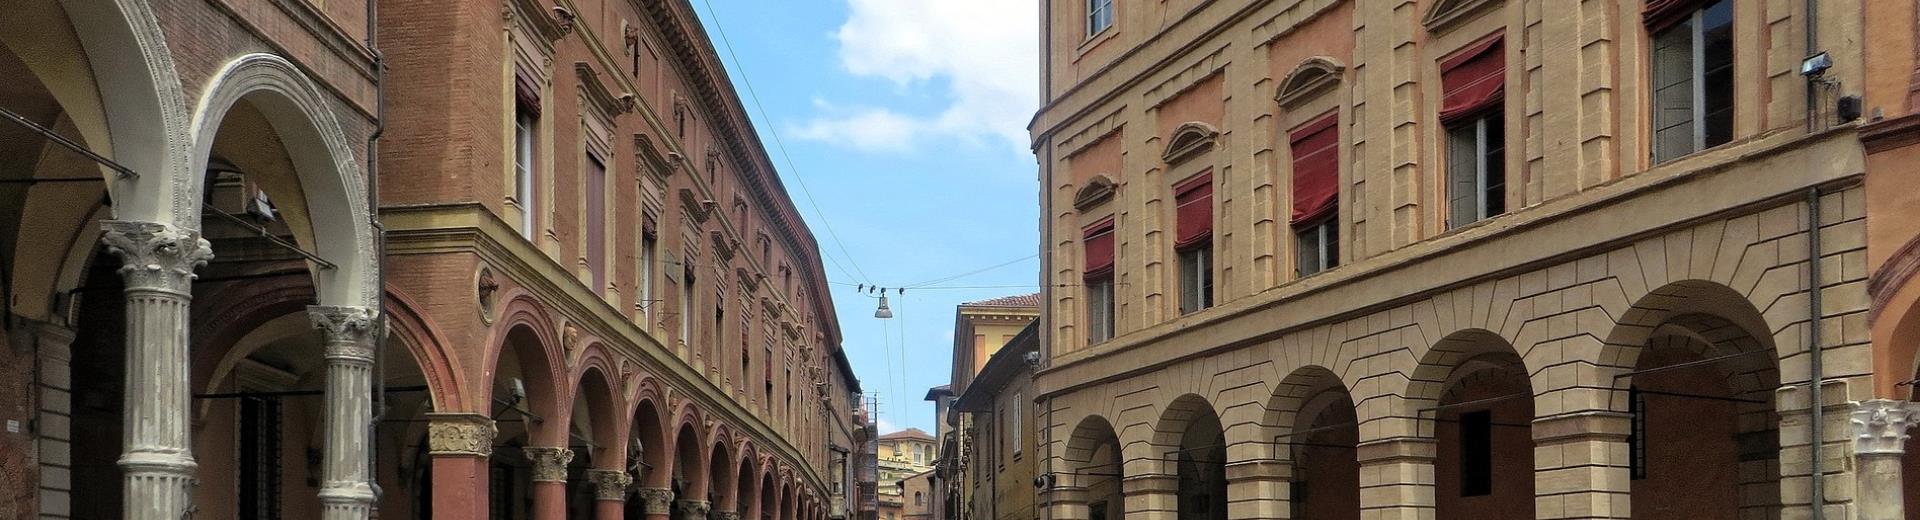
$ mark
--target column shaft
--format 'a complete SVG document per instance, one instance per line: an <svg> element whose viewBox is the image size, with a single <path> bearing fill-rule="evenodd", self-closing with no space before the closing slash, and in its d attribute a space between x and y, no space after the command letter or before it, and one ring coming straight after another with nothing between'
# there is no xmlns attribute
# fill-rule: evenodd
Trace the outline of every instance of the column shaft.
<svg viewBox="0 0 1920 520"><path fill-rule="evenodd" d="M1432 438L1394 438L1362 443L1357 449L1357 459L1360 465L1360 503L1363 517L1372 520L1417 520L1432 519L1435 513L1434 478L1435 447Z"/></svg>
<svg viewBox="0 0 1920 520"><path fill-rule="evenodd" d="M195 232L152 222L110 221L104 223L103 243L124 262L119 271L125 281L126 319L126 388L123 454L118 463L124 471L125 518L132 520L176 520L190 511L197 464L191 453L189 406L189 312L193 271L211 258L210 245Z"/></svg>
<svg viewBox="0 0 1920 520"><path fill-rule="evenodd" d="M1625 441L1631 430L1631 415L1607 411L1586 411L1534 420L1532 431L1535 443L1535 517L1546 519L1632 519L1628 445Z"/></svg>
<svg viewBox="0 0 1920 520"><path fill-rule="evenodd" d="M323 332L327 372L324 392L325 412L325 458L322 465L323 482L319 493L323 520L363 520L369 518L374 497L368 471L368 446L372 412L372 368L375 346L381 327L375 310L370 308L338 306L311 306L309 316L314 326Z"/></svg>
<svg viewBox="0 0 1920 520"><path fill-rule="evenodd" d="M432 503L435 520L486 518L489 514L489 478L488 463L496 433L493 421L485 415L468 413L428 413L428 447L432 462Z"/></svg>
<svg viewBox="0 0 1920 520"><path fill-rule="evenodd" d="M574 455L570 449L563 447L523 447L527 458L532 462L532 485L530 490L534 500L534 519L539 520L563 520L566 515L566 499L567 467Z"/></svg>

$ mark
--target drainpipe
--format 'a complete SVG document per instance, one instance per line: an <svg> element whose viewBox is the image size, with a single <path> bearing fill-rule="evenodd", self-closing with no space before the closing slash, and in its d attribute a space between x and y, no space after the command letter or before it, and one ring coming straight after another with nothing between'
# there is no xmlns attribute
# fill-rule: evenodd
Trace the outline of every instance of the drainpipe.
<svg viewBox="0 0 1920 520"><path fill-rule="evenodd" d="M1808 346L1811 357L1809 361L1811 413L1810 436L1811 473L1809 481L1812 510L1810 516L1811 520L1822 520L1825 501L1824 492L1824 473L1822 461L1822 446L1824 438L1823 355L1819 331L1822 301L1820 260L1822 251L1820 237L1820 189L1816 186L1807 189L1807 206L1809 214L1808 244L1809 252L1808 280L1809 284L1809 323ZM1809 0L1809 6L1815 0Z"/></svg>
<svg viewBox="0 0 1920 520"><path fill-rule="evenodd" d="M386 99L384 84L386 69L383 56L378 47L378 0L366 0L366 48L371 56L374 75L375 109L374 130L366 137L366 161L367 177L366 190L367 218L374 233L374 252L376 257L374 319L379 326L374 336L376 375L373 382L373 406L368 435L369 443L367 447L369 484L375 495L374 509L377 510L382 491L378 485L378 432L385 413L385 384L384 343L386 335L386 323L384 311L384 299L386 231L379 217L379 140L385 129Z"/></svg>

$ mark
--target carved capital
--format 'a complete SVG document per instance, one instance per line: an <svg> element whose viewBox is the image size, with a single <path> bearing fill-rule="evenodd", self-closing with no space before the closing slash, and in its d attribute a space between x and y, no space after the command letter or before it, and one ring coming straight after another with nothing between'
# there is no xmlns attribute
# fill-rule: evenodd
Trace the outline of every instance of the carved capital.
<svg viewBox="0 0 1920 520"><path fill-rule="evenodd" d="M735 511L719 511L710 511L707 518L709 520L741 520L741 514Z"/></svg>
<svg viewBox="0 0 1920 520"><path fill-rule="evenodd" d="M662 488L640 488L635 492L640 501L640 511L646 515L665 515L670 513L673 494L670 489Z"/></svg>
<svg viewBox="0 0 1920 520"><path fill-rule="evenodd" d="M708 520L708 516L711 506L708 501L700 500L678 500L676 503L679 507L681 517L673 520Z"/></svg>
<svg viewBox="0 0 1920 520"><path fill-rule="evenodd" d="M570 449L562 447L524 447L523 451L526 457L532 463L533 469L532 480L536 482L565 482L567 478L567 465L572 461L574 454Z"/></svg>
<svg viewBox="0 0 1920 520"><path fill-rule="evenodd" d="M379 324L375 310L367 307L314 305L308 307L308 315L314 327L323 332L327 358L344 358L371 363L373 359L373 347L380 335Z"/></svg>
<svg viewBox="0 0 1920 520"><path fill-rule="evenodd" d="M213 257L209 242L202 238L197 231L179 229L167 224L135 221L107 221L102 224L104 232L102 239L108 250L120 258L124 264L119 270L129 289L152 289L187 294L195 277L194 271Z"/></svg>
<svg viewBox="0 0 1920 520"><path fill-rule="evenodd" d="M461 455L483 457L490 457L497 430L493 421L488 417L477 414L451 413L428 413L428 446L430 454L439 455Z"/></svg>
<svg viewBox="0 0 1920 520"><path fill-rule="evenodd" d="M633 478L624 471L595 469L586 471L586 475L595 490L595 499L603 501L614 501L623 500L627 489Z"/></svg>
<svg viewBox="0 0 1920 520"><path fill-rule="evenodd" d="M1877 399L1852 403L1853 409L1850 421L1856 455L1887 455L1898 456L1902 454L1909 427L1920 421L1920 404L1895 400Z"/></svg>

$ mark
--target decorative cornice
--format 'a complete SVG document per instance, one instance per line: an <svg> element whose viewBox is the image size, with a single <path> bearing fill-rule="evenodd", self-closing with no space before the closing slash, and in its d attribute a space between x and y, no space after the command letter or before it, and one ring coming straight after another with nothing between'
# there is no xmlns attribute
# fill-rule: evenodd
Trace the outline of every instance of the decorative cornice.
<svg viewBox="0 0 1920 520"><path fill-rule="evenodd" d="M686 214L692 217L699 224L705 224L711 217L713 212L705 201L697 198L697 196L691 189L685 188L681 188L678 192Z"/></svg>
<svg viewBox="0 0 1920 520"><path fill-rule="evenodd" d="M1429 32L1436 33L1444 32L1454 26L1486 8L1503 3L1499 0L1441 0L1433 3L1423 17L1422 22Z"/></svg>
<svg viewBox="0 0 1920 520"><path fill-rule="evenodd" d="M571 449L563 447L523 447L523 452L532 465L532 480L536 482L565 482L567 478L567 467L575 456Z"/></svg>
<svg viewBox="0 0 1920 520"><path fill-rule="evenodd" d="M480 457L489 457L492 453L493 442L497 434L497 430L493 421L485 415L461 413L431 413L427 414L429 420L427 441L430 455L460 455Z"/></svg>
<svg viewBox="0 0 1920 520"><path fill-rule="evenodd" d="M1875 455L1900 456L1909 435L1908 431L1911 426L1920 420L1920 404L1906 401L1877 399L1852 402L1853 409L1850 420L1855 455Z"/></svg>
<svg viewBox="0 0 1920 520"><path fill-rule="evenodd" d="M576 62L575 69L583 93L593 107L612 124L614 116L632 112L635 107L635 96L629 93L615 94L607 89L592 66L585 62Z"/></svg>
<svg viewBox="0 0 1920 520"><path fill-rule="evenodd" d="M127 288L161 290L185 295L189 293L196 269L206 264L213 256L209 242L201 237L197 231L179 229L170 225L150 222L112 220L104 222L102 240L109 251L119 257L123 263L119 271L123 277Z"/></svg>
<svg viewBox="0 0 1920 520"><path fill-rule="evenodd" d="M502 10L504 18L510 21L517 20L525 20L525 25L533 30L550 44L572 31L572 19L569 15L564 21L555 17L562 11L557 10L550 14L547 8L537 0L506 0Z"/></svg>
<svg viewBox="0 0 1920 520"><path fill-rule="evenodd" d="M663 179L672 175L679 169L680 161L671 159L667 156L662 154L649 135L643 132L633 134L634 149L637 163L648 165L651 172Z"/></svg>
<svg viewBox="0 0 1920 520"><path fill-rule="evenodd" d="M730 262L738 251L739 245L737 241L728 238L718 230L709 231L709 237L714 251L719 259L725 262Z"/></svg>

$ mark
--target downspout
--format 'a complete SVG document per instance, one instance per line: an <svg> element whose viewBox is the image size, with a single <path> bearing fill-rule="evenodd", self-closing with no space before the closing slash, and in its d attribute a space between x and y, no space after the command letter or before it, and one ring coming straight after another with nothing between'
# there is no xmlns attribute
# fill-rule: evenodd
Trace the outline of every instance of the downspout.
<svg viewBox="0 0 1920 520"><path fill-rule="evenodd" d="M1824 436L1823 366L1822 362L1823 354L1819 331L1822 301L1820 260L1822 252L1820 237L1820 189L1816 186L1807 189L1807 205L1809 216L1809 227L1807 232L1809 253L1808 263L1809 305L1808 345L1811 356L1809 361L1811 414L1810 435L1811 472L1809 482L1812 520L1822 520L1825 502L1824 491L1824 470L1822 466L1822 447Z"/></svg>
<svg viewBox="0 0 1920 520"><path fill-rule="evenodd" d="M376 511L382 492L377 483L379 478L378 460L379 429L385 413L385 384L384 343L386 334L385 305L386 230L379 217L379 140L385 130L386 101L384 85L386 70L383 57L378 46L378 0L366 0L366 48L371 57L374 75L375 113L374 129L366 139L366 162L367 176L366 191L367 219L374 233L374 253L376 257L374 321L380 325L374 337L376 374L373 383L373 406L368 435L368 485L374 490Z"/></svg>

